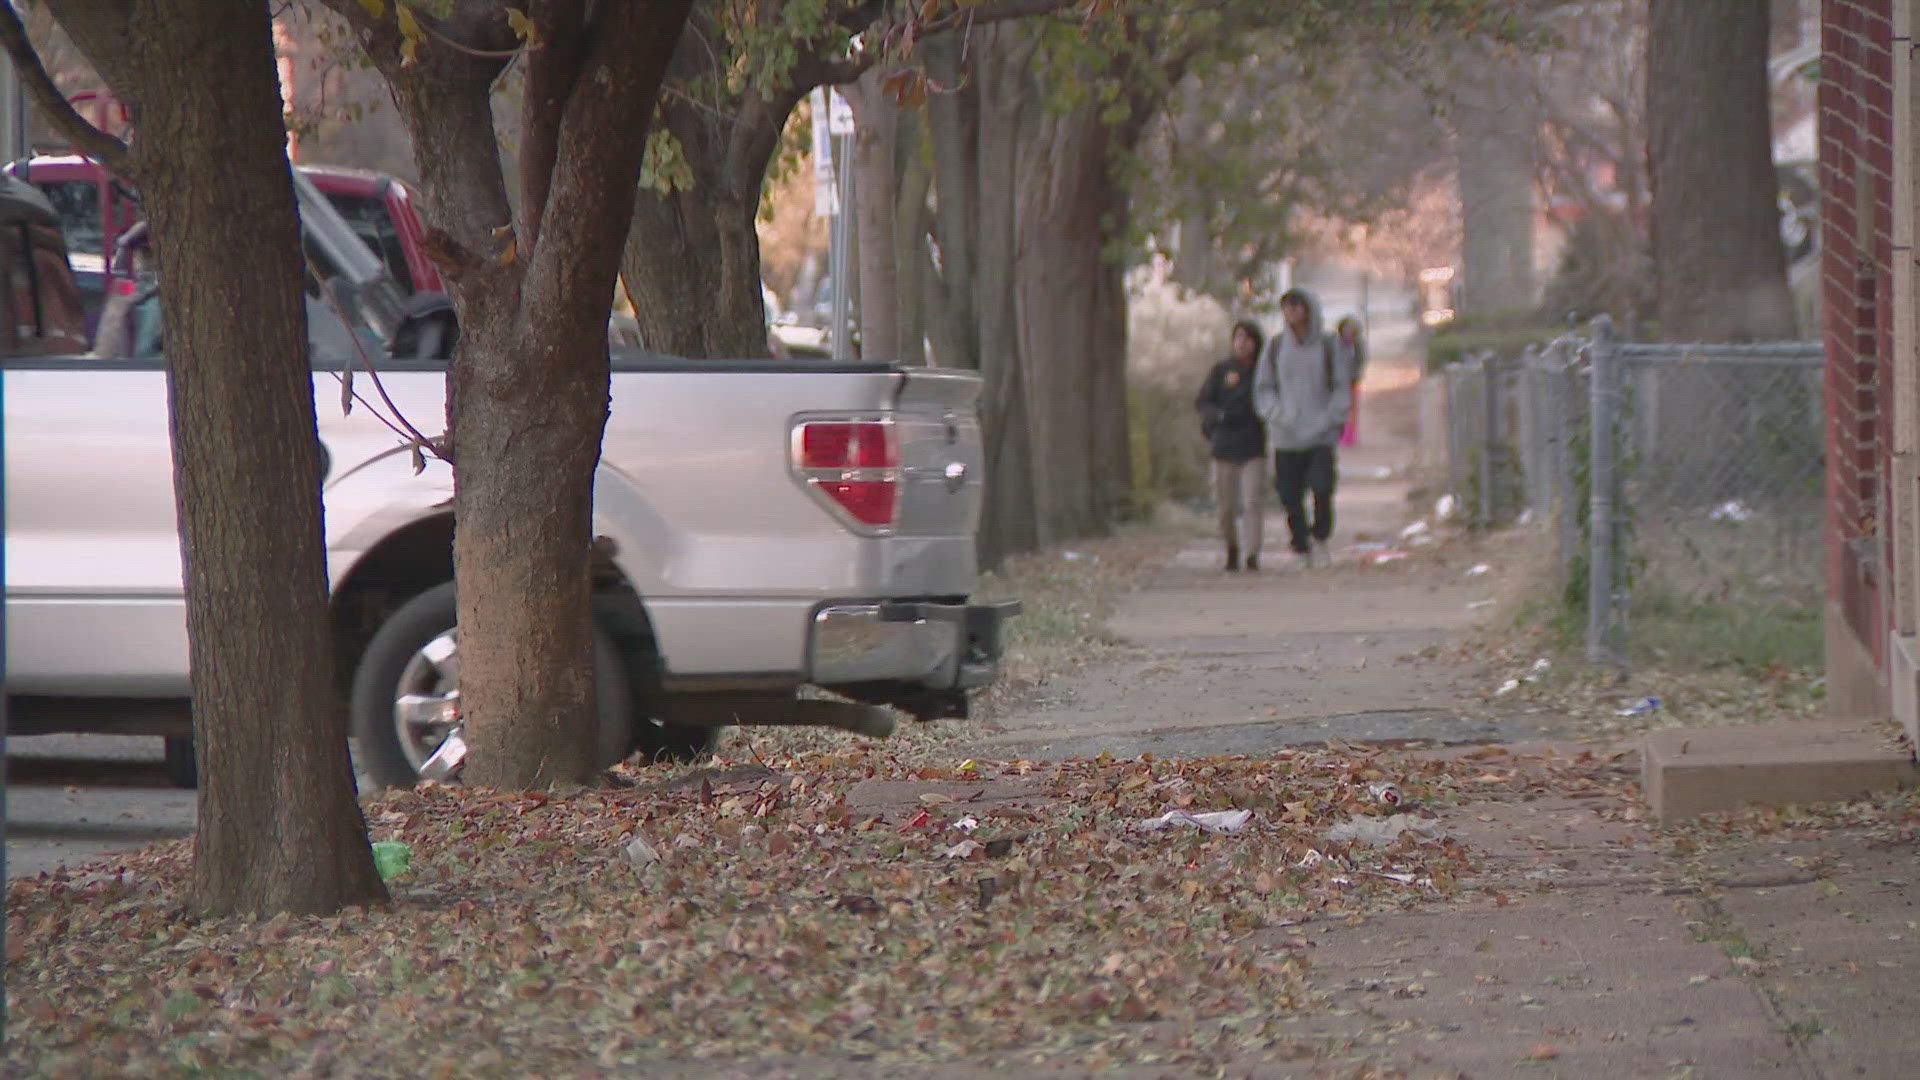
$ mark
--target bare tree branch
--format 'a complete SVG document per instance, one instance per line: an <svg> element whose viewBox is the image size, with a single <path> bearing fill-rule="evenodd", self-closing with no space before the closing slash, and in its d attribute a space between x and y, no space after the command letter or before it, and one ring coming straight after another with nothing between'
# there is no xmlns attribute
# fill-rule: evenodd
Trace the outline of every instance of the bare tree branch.
<svg viewBox="0 0 1920 1080"><path fill-rule="evenodd" d="M84 154L101 162L112 172L126 176L129 154L127 145L119 139L100 130L80 115L61 92L44 67L12 4L0 4L0 42L13 58L23 86L50 123Z"/></svg>
<svg viewBox="0 0 1920 1080"><path fill-rule="evenodd" d="M581 73L583 57L593 36L604 32L610 3L600 3L598 13L590 10L584 0L548 0L531 6L529 16L547 47L527 60L523 113L524 120L520 157L521 213L524 245L531 251L538 239L559 149L561 121Z"/></svg>

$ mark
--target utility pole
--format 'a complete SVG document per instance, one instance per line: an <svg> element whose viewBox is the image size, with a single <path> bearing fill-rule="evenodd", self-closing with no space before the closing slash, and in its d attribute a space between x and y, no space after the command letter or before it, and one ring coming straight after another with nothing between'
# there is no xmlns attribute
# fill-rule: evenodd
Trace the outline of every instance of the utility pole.
<svg viewBox="0 0 1920 1080"><path fill-rule="evenodd" d="M25 159L29 154L27 124L27 104L11 55L0 49L0 151L8 163Z"/></svg>
<svg viewBox="0 0 1920 1080"><path fill-rule="evenodd" d="M838 92L828 90L828 132L831 142L837 196L831 234L830 274L833 288L832 305L831 342L833 359L843 361L855 359L857 354L852 341L852 305L856 294L852 280L856 263L853 252L855 191L853 155L854 121L850 106Z"/></svg>

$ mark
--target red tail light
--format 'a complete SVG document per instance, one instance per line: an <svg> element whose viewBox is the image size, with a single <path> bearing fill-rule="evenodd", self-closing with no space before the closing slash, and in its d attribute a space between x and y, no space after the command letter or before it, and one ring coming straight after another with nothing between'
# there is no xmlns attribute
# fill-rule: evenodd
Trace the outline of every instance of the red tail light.
<svg viewBox="0 0 1920 1080"><path fill-rule="evenodd" d="M893 425L881 420L818 420L799 423L793 433L794 468L803 482L858 526L884 528L894 525L900 480L898 447Z"/></svg>

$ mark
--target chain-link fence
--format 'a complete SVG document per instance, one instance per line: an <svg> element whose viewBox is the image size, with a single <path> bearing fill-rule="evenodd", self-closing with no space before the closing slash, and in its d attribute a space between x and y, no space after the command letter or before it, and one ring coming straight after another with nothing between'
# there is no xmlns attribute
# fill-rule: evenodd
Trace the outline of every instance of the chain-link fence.
<svg viewBox="0 0 1920 1080"><path fill-rule="evenodd" d="M1615 340L1603 320L1590 339L1564 338L1511 360L1484 355L1446 369L1452 490L1467 519L1479 527L1534 520L1554 537L1564 611L1582 624L1590 657L1664 656L1701 662L1813 664L1821 658L1823 486L1822 351L1817 343L1730 345L1641 344Z"/></svg>

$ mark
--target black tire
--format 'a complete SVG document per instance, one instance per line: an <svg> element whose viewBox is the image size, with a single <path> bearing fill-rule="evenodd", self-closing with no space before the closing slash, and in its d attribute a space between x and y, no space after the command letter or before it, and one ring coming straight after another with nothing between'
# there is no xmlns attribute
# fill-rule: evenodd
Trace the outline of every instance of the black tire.
<svg viewBox="0 0 1920 1080"><path fill-rule="evenodd" d="M948 689L950 690L931 691L903 702L900 706L916 721L927 722L945 719L968 719L970 715L970 699L965 689Z"/></svg>
<svg viewBox="0 0 1920 1080"><path fill-rule="evenodd" d="M639 721L635 732L635 749L645 762L697 762L711 755L716 746L721 729L716 727L666 723L650 718Z"/></svg>
<svg viewBox="0 0 1920 1080"><path fill-rule="evenodd" d="M350 698L351 723L362 765L375 785L410 787L418 781L417 772L400 745L393 714L395 695L403 672L416 653L456 625L455 587L450 581L413 597L390 615L370 641L355 671ZM600 766L609 766L625 758L634 736L631 682L611 638L604 630L595 629L595 660Z"/></svg>
<svg viewBox="0 0 1920 1080"><path fill-rule="evenodd" d="M191 737L167 737L164 741L164 771L170 783L179 788L192 789L197 787L197 766L194 743Z"/></svg>

